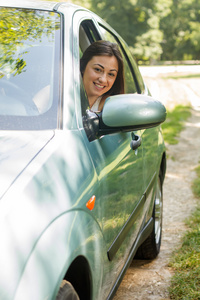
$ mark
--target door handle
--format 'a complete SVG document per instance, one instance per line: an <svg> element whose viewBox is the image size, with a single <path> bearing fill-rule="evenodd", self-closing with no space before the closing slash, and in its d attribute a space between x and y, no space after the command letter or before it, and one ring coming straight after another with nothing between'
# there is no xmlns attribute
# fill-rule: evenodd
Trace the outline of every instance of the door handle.
<svg viewBox="0 0 200 300"><path fill-rule="evenodd" d="M139 146L140 148L141 142L141 137L133 133L132 136L132 140L130 144L131 149L134 150L136 150Z"/></svg>

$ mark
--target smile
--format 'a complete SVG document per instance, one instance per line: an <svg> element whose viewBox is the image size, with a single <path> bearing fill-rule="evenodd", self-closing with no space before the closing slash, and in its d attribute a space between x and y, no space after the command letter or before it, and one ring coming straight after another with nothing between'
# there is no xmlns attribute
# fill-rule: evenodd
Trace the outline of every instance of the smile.
<svg viewBox="0 0 200 300"><path fill-rule="evenodd" d="M102 89L106 86L103 86L94 82L94 84L97 88Z"/></svg>

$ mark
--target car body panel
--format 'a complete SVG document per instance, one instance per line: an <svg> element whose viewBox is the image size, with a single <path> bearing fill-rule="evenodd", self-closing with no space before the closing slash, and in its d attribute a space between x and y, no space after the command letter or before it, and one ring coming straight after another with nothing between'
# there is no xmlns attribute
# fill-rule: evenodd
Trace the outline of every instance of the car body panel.
<svg viewBox="0 0 200 300"><path fill-rule="evenodd" d="M54 136L54 132L50 131L35 133L37 132L28 132L30 133L24 132L25 133L15 131L11 132L1 131L0 134L0 171L1 169L0 178L1 183L0 190L0 199L6 191L11 185L19 175L42 149Z"/></svg>
<svg viewBox="0 0 200 300"><path fill-rule="evenodd" d="M40 239L45 235L52 223L68 212L72 211L75 216L79 210L84 210L87 216L89 212L86 205L88 194L93 195L98 187L97 178L83 143L78 132L66 132L64 141L60 131L58 131L51 144L46 146L43 152L39 153L37 157L32 162L32 168L25 169L22 175L17 179L15 184L8 191L0 203L0 218L1 222L0 233L2 244L1 251L0 264L2 270L5 263L4 257L9 254L12 259L7 263L6 270L0 284L2 286L6 286L8 282L14 286L19 280L23 272L24 266L29 262L29 257L34 256L35 248ZM83 239L82 243L88 239L89 230L86 230L86 237L80 237ZM54 257L53 264L57 264L60 256ZM91 217L83 218L83 222L89 223ZM71 236L71 228L67 226L68 236ZM80 228L84 228L81 223L82 218L78 218L80 224ZM11 286L9 286L9 293L13 292ZM75 171L69 173L66 171L70 169ZM92 220L95 212L95 208L92 214ZM17 194L17 201L13 196ZM14 237L15 244L11 243ZM33 170L38 170L34 175ZM15 264L15 272L12 271ZM84 234L79 230L80 235ZM87 191L84 186L88 186ZM78 148L74 145L79 144ZM78 245L77 240L74 244ZM71 224L75 223L70 220ZM20 255L21 258L16 258Z"/></svg>
<svg viewBox="0 0 200 300"><path fill-rule="evenodd" d="M135 155L135 152L130 149L130 143L126 136L128 135L131 141L131 134L123 134L110 136L106 136L94 143L88 144L87 145L96 170L99 182L99 189L98 198L101 211L103 218L101 226L106 246L108 252L114 241L117 248L114 255L112 255L112 262L105 271L104 278L105 282L109 280L110 285L112 286L114 278L113 273L119 274L130 250L130 244L132 244L141 224L141 220L138 220L138 224L130 236L123 241L121 230L142 196L143 184L142 180L139 184L135 185L135 181L137 180L133 174L131 166L134 165L134 170L139 173L142 172L142 149L138 149L138 155ZM121 240L115 240L119 234Z"/></svg>
<svg viewBox="0 0 200 300"><path fill-rule="evenodd" d="M96 275L93 279L94 286L101 286L102 278L103 253L102 252L102 236L99 235L99 229L97 226L95 221L85 212L72 211L62 215L53 222L46 230L40 238L29 258L22 279L19 284L15 297L16 300L20 300L26 297L29 299L54 299L58 291L59 283L62 279L65 273L66 269L74 259L80 255L86 257L93 271ZM52 247L52 242L54 239L59 246L59 256L57 256L57 247ZM93 298L96 299L101 298L96 288ZM81 249L77 248L77 245L82 245ZM74 222L78 223L75 230ZM84 235L83 228L87 228ZM32 276L36 279L32 283ZM98 263L94 265L94 261L98 261ZM57 261L52 260L52 256ZM70 249L68 246L70 243ZM45 264L46 268L43 267Z"/></svg>

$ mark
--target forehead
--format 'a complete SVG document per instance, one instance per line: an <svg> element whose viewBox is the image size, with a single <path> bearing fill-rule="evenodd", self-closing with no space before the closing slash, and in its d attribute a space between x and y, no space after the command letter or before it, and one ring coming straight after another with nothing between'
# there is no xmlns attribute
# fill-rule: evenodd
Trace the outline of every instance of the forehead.
<svg viewBox="0 0 200 300"><path fill-rule="evenodd" d="M103 66L104 68L113 69L119 70L118 69L118 62L116 57L114 56L93 56L91 60L88 62L92 65L93 65L97 64Z"/></svg>

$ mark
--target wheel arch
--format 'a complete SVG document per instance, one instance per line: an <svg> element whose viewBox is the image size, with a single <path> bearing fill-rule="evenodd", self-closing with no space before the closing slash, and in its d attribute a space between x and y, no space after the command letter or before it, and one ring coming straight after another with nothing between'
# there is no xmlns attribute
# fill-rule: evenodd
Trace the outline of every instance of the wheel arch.
<svg viewBox="0 0 200 300"><path fill-rule="evenodd" d="M69 267L63 279L68 281L71 283L81 299L90 300L92 297L92 276L90 267L88 262L86 258L85 257L80 255L81 256L76 257Z"/></svg>
<svg viewBox="0 0 200 300"><path fill-rule="evenodd" d="M103 273L102 260L102 237L99 231L99 227L87 212L84 219L83 216L85 212L81 211L71 211L64 214L55 219L46 229L40 237L34 247L28 258L15 293L15 299L22 299L22 295L29 299L45 299L46 295L51 295L52 299L56 299L60 284L63 279L68 280L75 288L80 295L80 299L91 299L93 294L97 295L99 291L97 287L97 281L101 286ZM81 226L85 228L87 224L87 230L79 234ZM75 221L81 220L78 227L72 225ZM98 268L102 270L95 277L93 276ZM76 283L79 278L83 283ZM96 260L97 257L101 259ZM69 243L71 246L69 249Z"/></svg>

